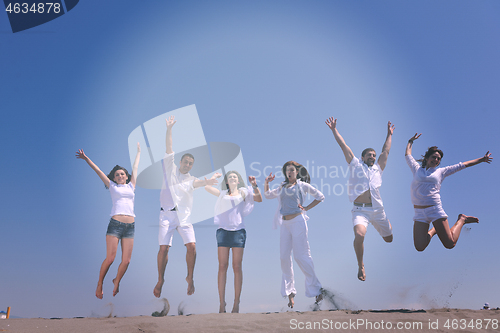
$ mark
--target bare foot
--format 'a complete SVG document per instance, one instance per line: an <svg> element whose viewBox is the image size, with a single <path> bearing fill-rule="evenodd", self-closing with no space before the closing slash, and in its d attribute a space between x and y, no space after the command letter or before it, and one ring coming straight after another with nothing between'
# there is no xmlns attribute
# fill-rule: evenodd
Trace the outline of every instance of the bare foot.
<svg viewBox="0 0 500 333"><path fill-rule="evenodd" d="M478 223L479 219L476 217L471 216L467 216L463 214L459 214L459 215L458 219L462 218L466 220L465 221L464 224L471 223Z"/></svg>
<svg viewBox="0 0 500 333"><path fill-rule="evenodd" d="M96 290L96 297L100 299L102 299L103 298L102 283L98 283Z"/></svg>
<svg viewBox="0 0 500 333"><path fill-rule="evenodd" d="M118 295L119 291L119 281L115 281L117 280L116 278L114 279L113 280L114 287L113 292L113 297L116 296L117 293Z"/></svg>
<svg viewBox="0 0 500 333"><path fill-rule="evenodd" d="M191 295L194 294L195 290L194 284L194 280L191 278L190 280L187 276L186 279L186 280L188 284L187 295Z"/></svg>
<svg viewBox="0 0 500 333"><path fill-rule="evenodd" d="M225 301L224 303L222 303L220 304L219 313L226 313L225 307L226 305Z"/></svg>
<svg viewBox="0 0 500 333"><path fill-rule="evenodd" d="M363 265L358 268L358 278L360 281L364 281L366 280L366 276L364 268L364 265Z"/></svg>
<svg viewBox="0 0 500 333"><path fill-rule="evenodd" d="M235 302L233 305L233 309L232 309L231 313L239 313L239 302Z"/></svg>
<svg viewBox="0 0 500 333"><path fill-rule="evenodd" d="M162 289L163 283L164 285L164 280L160 281L159 280L155 287L153 293L155 297L159 298L161 295Z"/></svg>
<svg viewBox="0 0 500 333"><path fill-rule="evenodd" d="M296 294L292 293L288 295L289 300L288 307L293 308L294 304L294 299L295 295Z"/></svg>

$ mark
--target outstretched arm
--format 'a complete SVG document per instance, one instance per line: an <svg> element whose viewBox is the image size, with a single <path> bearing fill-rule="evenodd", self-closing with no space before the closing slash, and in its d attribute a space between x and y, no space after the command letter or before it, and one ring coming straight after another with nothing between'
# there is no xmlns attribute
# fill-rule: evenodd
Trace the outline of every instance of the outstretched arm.
<svg viewBox="0 0 500 333"><path fill-rule="evenodd" d="M193 186L195 189L199 187L217 185L218 183L217 179L212 177L213 178L208 179L205 177L204 176L204 180L197 179L193 181Z"/></svg>
<svg viewBox="0 0 500 333"><path fill-rule="evenodd" d="M257 202L262 202L262 196L260 191L258 187L257 188L256 178L253 176L249 176L248 179L253 188L254 194L254 201Z"/></svg>
<svg viewBox="0 0 500 333"><path fill-rule="evenodd" d="M466 166L464 167L468 167L476 165L480 163L485 162L489 164L492 160L491 153L489 153L489 151L482 157L462 163Z"/></svg>
<svg viewBox="0 0 500 333"><path fill-rule="evenodd" d="M136 156L132 169L131 181L130 181L134 187L135 188L137 177L138 165L139 165L141 149L139 143L137 143L137 152Z"/></svg>
<svg viewBox="0 0 500 333"><path fill-rule="evenodd" d="M220 194L220 190L209 185L206 185L205 188L206 191L218 197ZM211 179L215 179L221 177L221 173L215 173L211 178Z"/></svg>
<svg viewBox="0 0 500 333"><path fill-rule="evenodd" d="M348 164L350 164L354 156L352 150L348 147L343 138L340 134L336 128L337 120L332 117L328 118L325 122L327 125L331 130L337 142L341 148L344 154L346 160Z"/></svg>
<svg viewBox="0 0 500 333"><path fill-rule="evenodd" d="M391 148L392 142L392 137L395 126L389 121L387 127L387 136L383 146L382 151L378 159L378 163L380 166L382 170L384 170L386 165L389 153Z"/></svg>
<svg viewBox="0 0 500 333"><path fill-rule="evenodd" d="M103 182L105 186L109 188L110 182L109 178L92 162L90 158L87 157L82 149L79 149L76 153L77 158L85 160L92 169L96 172L99 177Z"/></svg>
<svg viewBox="0 0 500 333"><path fill-rule="evenodd" d="M419 134L415 133L415 135L411 137L408 141L405 152L405 156L413 154L412 153L412 145L414 141L414 140L418 139L421 135L421 133Z"/></svg>
<svg viewBox="0 0 500 333"><path fill-rule="evenodd" d="M166 121L167 130L166 135L166 152L167 154L171 154L173 153L172 146L172 128L175 123L176 123L175 118L174 116L170 116Z"/></svg>

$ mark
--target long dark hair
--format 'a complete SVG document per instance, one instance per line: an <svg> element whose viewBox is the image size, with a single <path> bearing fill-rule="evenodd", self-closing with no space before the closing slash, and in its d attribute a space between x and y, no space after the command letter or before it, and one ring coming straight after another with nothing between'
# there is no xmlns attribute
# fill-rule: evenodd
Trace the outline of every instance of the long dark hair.
<svg viewBox="0 0 500 333"><path fill-rule="evenodd" d="M115 172L119 170L123 170L127 176L128 177L126 183L127 184L130 182L131 178L131 176L126 169L118 165L116 165L110 172L107 176L109 180L114 182Z"/></svg>
<svg viewBox="0 0 500 333"><path fill-rule="evenodd" d="M230 191L229 185L228 184L227 179L230 174L235 174L238 178L238 183L237 188L246 187L245 183L241 175L236 171L227 171L225 175L223 180L221 183L221 190L228 190L228 193L231 194Z"/></svg>
<svg viewBox="0 0 500 333"><path fill-rule="evenodd" d="M427 160L430 156L436 152L438 152L440 155L442 160L444 153L436 146L431 146L433 147L429 147L426 153L422 157L422 159L417 160L420 161L423 168L425 168L427 164Z"/></svg>
<svg viewBox="0 0 500 333"><path fill-rule="evenodd" d="M245 182L240 174L236 171L227 171L225 175L223 180L221 183L221 190L227 190L229 196L231 193L231 191L227 181L227 179L229 175L234 174L238 177L238 182L237 189L244 187L246 187ZM243 200L245 200L246 199L245 194L244 192L240 192L242 196Z"/></svg>
<svg viewBox="0 0 500 333"><path fill-rule="evenodd" d="M297 171L297 179L299 179L304 182L309 183L310 183L310 176L306 168L302 165L294 161L289 161L284 164L282 168L282 172L285 177L285 181L284 181L283 185L285 185L289 183L289 179L286 175L286 170L287 166L292 165L294 166Z"/></svg>

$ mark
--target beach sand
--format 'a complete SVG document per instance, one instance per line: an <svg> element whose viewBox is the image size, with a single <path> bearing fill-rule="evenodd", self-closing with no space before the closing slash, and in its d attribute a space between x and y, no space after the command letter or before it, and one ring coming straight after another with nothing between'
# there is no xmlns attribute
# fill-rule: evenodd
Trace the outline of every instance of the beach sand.
<svg viewBox="0 0 500 333"><path fill-rule="evenodd" d="M22 333L45 332L50 333L111 332L121 333L136 332L148 333L159 332L194 332L198 333L207 332L289 332L294 331L345 332L476 332L499 332L500 310L435 309L431 310L400 310L367 310L355 311L345 310L300 312L225 314L204 314L196 315L156 317L148 316L126 317L54 319L10 319L0 320L0 332Z"/></svg>

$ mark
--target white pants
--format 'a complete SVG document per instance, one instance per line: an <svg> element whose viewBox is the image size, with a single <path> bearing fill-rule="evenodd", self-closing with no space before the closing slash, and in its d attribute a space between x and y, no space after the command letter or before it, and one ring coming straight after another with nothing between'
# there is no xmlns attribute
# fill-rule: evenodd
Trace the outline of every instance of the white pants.
<svg viewBox="0 0 500 333"><path fill-rule="evenodd" d="M306 277L305 284L305 295L308 297L314 297L320 294L321 285L315 274L313 261L310 252L307 223L303 215L299 215L291 220L283 221L280 231L280 254L282 274L282 280L281 293L284 298L292 293L296 294L294 282L294 277L292 255L292 250L295 260Z"/></svg>

